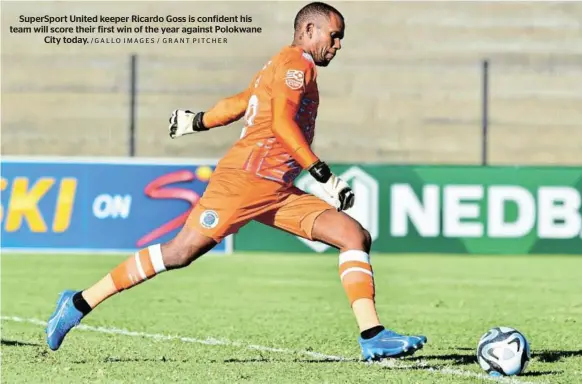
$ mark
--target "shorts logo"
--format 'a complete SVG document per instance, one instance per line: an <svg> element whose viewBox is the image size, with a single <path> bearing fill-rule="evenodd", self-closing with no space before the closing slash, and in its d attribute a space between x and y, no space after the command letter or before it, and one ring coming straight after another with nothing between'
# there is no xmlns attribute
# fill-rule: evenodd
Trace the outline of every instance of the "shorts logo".
<svg viewBox="0 0 582 384"><path fill-rule="evenodd" d="M203 212L202 213L200 217L200 224L205 228L209 229L214 228L218 224L219 220L218 214L215 211L211 210L207 210Z"/></svg>
<svg viewBox="0 0 582 384"><path fill-rule="evenodd" d="M295 70L292 69L288 70L286 75L285 82L288 87L294 90L300 89L303 85L304 79L304 75L303 71Z"/></svg>

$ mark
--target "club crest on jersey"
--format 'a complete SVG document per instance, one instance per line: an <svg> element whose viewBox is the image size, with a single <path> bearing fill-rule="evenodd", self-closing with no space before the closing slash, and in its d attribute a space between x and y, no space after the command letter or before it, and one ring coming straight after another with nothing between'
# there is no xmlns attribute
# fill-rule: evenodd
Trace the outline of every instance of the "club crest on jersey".
<svg viewBox="0 0 582 384"><path fill-rule="evenodd" d="M287 72L285 80L287 86L292 89L295 90L299 89L303 86L304 78L304 73L303 71L290 69Z"/></svg>
<svg viewBox="0 0 582 384"><path fill-rule="evenodd" d="M205 228L210 229L214 228L218 224L219 220L218 214L215 211L211 210L206 210L201 214L200 219L200 224Z"/></svg>

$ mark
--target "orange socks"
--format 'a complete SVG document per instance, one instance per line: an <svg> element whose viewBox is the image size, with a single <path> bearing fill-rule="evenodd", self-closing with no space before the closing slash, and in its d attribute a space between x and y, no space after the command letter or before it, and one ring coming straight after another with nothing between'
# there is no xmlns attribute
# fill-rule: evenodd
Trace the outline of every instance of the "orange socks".
<svg viewBox="0 0 582 384"><path fill-rule="evenodd" d="M160 244L156 244L143 249L116 267L110 274L112 280L118 293L119 292L139 284L144 281L166 270L163 262Z"/></svg>
<svg viewBox="0 0 582 384"><path fill-rule="evenodd" d="M369 299L373 301L375 297L375 288L372 268L370 264L370 257L366 252L358 250L349 250L339 254L339 273L341 281L348 298L351 306L357 299Z"/></svg>

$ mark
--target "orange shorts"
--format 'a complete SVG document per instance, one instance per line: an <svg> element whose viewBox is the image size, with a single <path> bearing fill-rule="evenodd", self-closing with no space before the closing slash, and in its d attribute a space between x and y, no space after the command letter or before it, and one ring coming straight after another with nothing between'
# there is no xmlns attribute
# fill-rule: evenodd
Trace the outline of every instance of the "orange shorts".
<svg viewBox="0 0 582 384"><path fill-rule="evenodd" d="M311 232L316 218L327 209L335 209L323 200L311 194L305 192L293 186L286 186L276 182L260 178L237 169L217 169L213 174L205 191L198 203L192 210L186 222L185 227L194 229L218 242L228 235L236 233L243 226L252 220L277 228L309 240L313 240Z"/></svg>

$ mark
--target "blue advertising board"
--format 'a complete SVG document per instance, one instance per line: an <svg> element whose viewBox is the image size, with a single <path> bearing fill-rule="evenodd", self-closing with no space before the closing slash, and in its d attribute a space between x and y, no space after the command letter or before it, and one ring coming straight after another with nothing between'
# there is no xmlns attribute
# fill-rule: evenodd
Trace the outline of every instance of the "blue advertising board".
<svg viewBox="0 0 582 384"><path fill-rule="evenodd" d="M1 162L1 176L0 183L1 199L0 214L2 251L107 252L133 252L152 244L168 241L178 233L189 213L201 196L215 167L215 160L174 161L159 159L143 159L137 160L126 158L115 159L83 158L34 158L2 157ZM229 254L232 250L232 237L229 236L214 248L212 252Z"/></svg>

